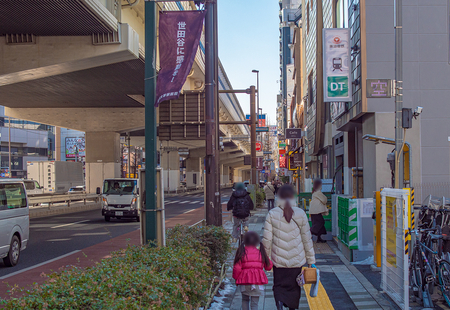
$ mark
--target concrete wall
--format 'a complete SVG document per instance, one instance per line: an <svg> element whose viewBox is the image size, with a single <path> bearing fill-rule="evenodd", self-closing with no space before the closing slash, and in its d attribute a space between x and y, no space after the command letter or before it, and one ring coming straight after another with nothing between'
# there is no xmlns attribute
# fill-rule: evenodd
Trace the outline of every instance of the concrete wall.
<svg viewBox="0 0 450 310"><path fill-rule="evenodd" d="M403 34L404 106L413 108L417 106L423 106L424 110L418 121L414 121L413 128L407 131L407 140L413 142L414 148L413 160L417 165L414 170L414 183L449 182L450 178L450 144L447 139L450 134L450 123L448 119L450 112L450 82L448 6L448 0L429 1L424 5L416 1L403 1ZM367 51L367 78L394 78L394 41L393 18L393 0L379 1L366 1ZM368 99L368 110L376 112L394 112L394 99ZM393 133L393 121L386 123L386 134ZM413 130L420 127L420 132ZM417 162L418 157L423 160Z"/></svg>

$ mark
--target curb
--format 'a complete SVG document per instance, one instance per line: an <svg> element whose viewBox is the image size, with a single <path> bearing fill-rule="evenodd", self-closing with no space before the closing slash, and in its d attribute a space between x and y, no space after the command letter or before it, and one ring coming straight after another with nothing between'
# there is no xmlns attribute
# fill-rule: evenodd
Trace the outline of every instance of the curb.
<svg viewBox="0 0 450 310"><path fill-rule="evenodd" d="M38 210L36 210L30 209L29 216L30 219L40 218L53 216L56 215L75 213L86 211L97 210L101 210L101 204L99 203L92 203L90 204L83 205L79 206L65 207L57 208L59 207L54 207L54 209L42 208Z"/></svg>

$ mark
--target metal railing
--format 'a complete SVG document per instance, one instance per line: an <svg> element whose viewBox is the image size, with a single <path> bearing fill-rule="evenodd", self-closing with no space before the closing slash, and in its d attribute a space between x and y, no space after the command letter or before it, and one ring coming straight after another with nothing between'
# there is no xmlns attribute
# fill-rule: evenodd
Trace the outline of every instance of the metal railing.
<svg viewBox="0 0 450 310"><path fill-rule="evenodd" d="M66 203L69 208L71 203L76 201L78 202L82 201L85 205L88 200L92 201L99 202L100 196L96 194L89 194L83 193L85 194L53 194L31 195L28 196L28 203L30 207L39 205L44 204L48 204L49 209L54 203Z"/></svg>

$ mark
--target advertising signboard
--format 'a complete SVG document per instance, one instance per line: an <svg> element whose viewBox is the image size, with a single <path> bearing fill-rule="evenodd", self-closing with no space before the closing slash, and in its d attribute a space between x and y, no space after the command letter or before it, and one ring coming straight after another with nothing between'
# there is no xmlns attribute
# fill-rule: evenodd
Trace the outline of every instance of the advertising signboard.
<svg viewBox="0 0 450 310"><path fill-rule="evenodd" d="M366 82L366 97L369 98L390 98L393 96L392 92L393 88L392 85L393 80L387 79L367 79Z"/></svg>
<svg viewBox="0 0 450 310"><path fill-rule="evenodd" d="M81 157L85 157L85 138L83 137L66 137L65 140L65 150L66 158L72 158Z"/></svg>
<svg viewBox="0 0 450 310"><path fill-rule="evenodd" d="M350 31L346 28L325 28L323 31L323 47L324 95L324 102L330 102L337 101L348 102L352 101L351 65L350 56Z"/></svg>
<svg viewBox="0 0 450 310"><path fill-rule="evenodd" d="M266 114L260 114L259 117L258 127L266 127ZM250 116L248 113L246 116L246 120L250 120Z"/></svg>
<svg viewBox="0 0 450 310"><path fill-rule="evenodd" d="M302 137L302 129L300 128L287 128L286 127L285 134L286 139L301 139Z"/></svg>
<svg viewBox="0 0 450 310"><path fill-rule="evenodd" d="M286 142L284 141L279 141L278 143L278 147L281 149L286 148Z"/></svg>

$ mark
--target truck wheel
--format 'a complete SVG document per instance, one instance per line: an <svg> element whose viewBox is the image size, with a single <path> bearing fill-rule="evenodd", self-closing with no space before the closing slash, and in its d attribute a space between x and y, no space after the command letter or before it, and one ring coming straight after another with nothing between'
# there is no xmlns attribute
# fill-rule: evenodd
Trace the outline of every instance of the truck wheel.
<svg viewBox="0 0 450 310"><path fill-rule="evenodd" d="M15 235L14 235L11 242L10 247L8 254L3 260L5 265L9 267L13 267L14 266L18 263L20 255L20 242L19 238Z"/></svg>
<svg viewBox="0 0 450 310"><path fill-rule="evenodd" d="M106 222L110 222L110 217L109 216L105 216L105 220Z"/></svg>

